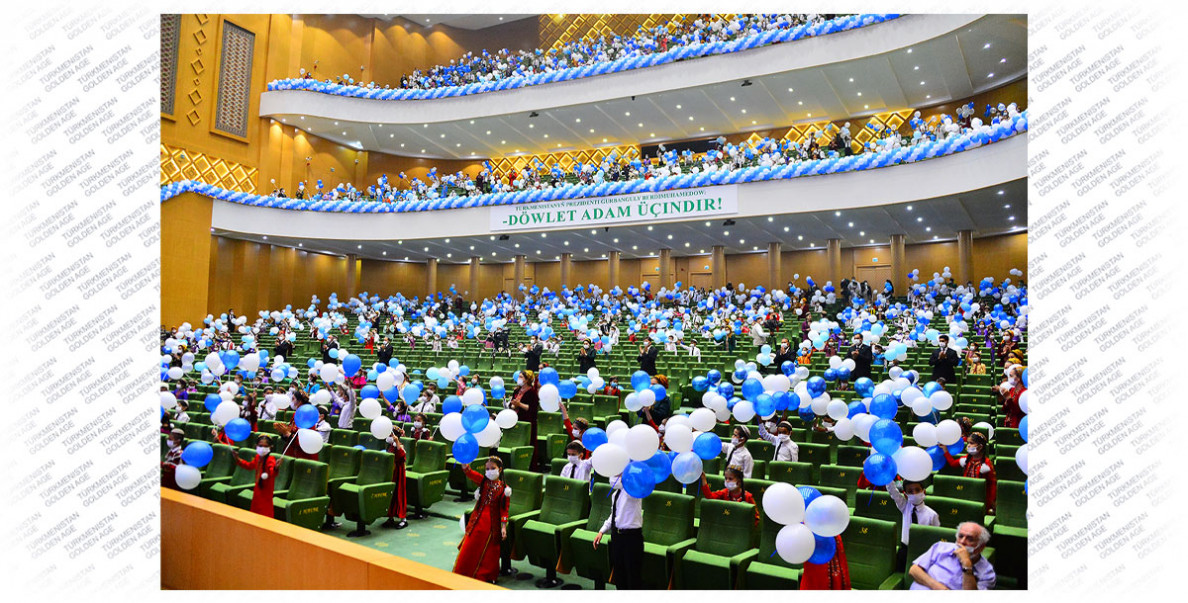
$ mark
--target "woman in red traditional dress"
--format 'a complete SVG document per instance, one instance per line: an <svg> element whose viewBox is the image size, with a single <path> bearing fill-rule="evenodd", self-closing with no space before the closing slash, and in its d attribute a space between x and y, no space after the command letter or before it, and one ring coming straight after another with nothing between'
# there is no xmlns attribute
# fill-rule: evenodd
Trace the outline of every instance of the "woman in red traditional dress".
<svg viewBox="0 0 1188 603"><path fill-rule="evenodd" d="M536 374L532 371L526 369L521 371L517 383L517 388L513 391L509 407L517 412L518 421L530 423L530 442L537 442L537 421L540 408L539 393L540 386ZM531 466L532 471L537 471L536 457L534 453Z"/></svg>
<svg viewBox="0 0 1188 603"><path fill-rule="evenodd" d="M485 475L475 471L467 464L460 465L466 477L479 485L476 503L467 523L465 535L459 545L459 552L453 569L454 573L493 583L499 574L501 541L507 537L508 508L511 490L502 481L502 461L492 455L485 464Z"/></svg>
<svg viewBox="0 0 1188 603"><path fill-rule="evenodd" d="M800 579L800 590L851 590L851 585L848 570L848 563L845 556L841 535L835 537L836 551L833 557L826 563L820 564L805 562Z"/></svg>
<svg viewBox="0 0 1188 603"><path fill-rule="evenodd" d="M953 457L946 448L942 446L948 465L952 467L961 467L963 477L986 479L986 487L985 512L990 515L995 513L997 482L996 470L986 454L987 439L980 432L972 432L966 440L966 454L958 458Z"/></svg>
<svg viewBox="0 0 1188 603"><path fill-rule="evenodd" d="M395 460L393 475L394 488L388 512L388 520L380 527L396 529L405 529L408 525L406 517L407 511L406 466L406 451L400 438L404 436L403 430L398 427L394 427L392 432L387 439L388 446L387 451L394 454Z"/></svg>
<svg viewBox="0 0 1188 603"><path fill-rule="evenodd" d="M241 460L238 456L233 457L240 467L255 470L255 480L250 511L270 518L274 517L273 499L276 474L281 462L280 458L272 455L272 442L270 437L262 434L257 441L257 455L250 461Z"/></svg>
<svg viewBox="0 0 1188 603"><path fill-rule="evenodd" d="M1020 378L1023 368L1019 365L1010 365L1006 371L1006 382L995 388L995 392L1000 401L1004 414L1004 426L1010 428L1018 428L1020 422L1025 415L1019 404L1019 397L1026 389Z"/></svg>

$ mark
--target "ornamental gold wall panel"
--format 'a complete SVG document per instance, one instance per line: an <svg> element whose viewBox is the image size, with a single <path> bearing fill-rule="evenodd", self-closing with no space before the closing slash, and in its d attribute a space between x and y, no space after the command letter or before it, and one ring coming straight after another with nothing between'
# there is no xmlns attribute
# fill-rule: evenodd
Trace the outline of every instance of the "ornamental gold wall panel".
<svg viewBox="0 0 1188 603"><path fill-rule="evenodd" d="M161 173L160 185L164 185L184 180L197 181L230 190L252 194L256 194L257 169L202 153L163 144L160 147Z"/></svg>

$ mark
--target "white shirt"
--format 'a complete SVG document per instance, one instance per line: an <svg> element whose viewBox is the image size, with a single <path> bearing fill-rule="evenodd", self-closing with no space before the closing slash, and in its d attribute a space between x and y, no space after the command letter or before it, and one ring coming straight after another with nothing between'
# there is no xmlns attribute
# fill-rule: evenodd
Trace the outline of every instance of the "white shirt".
<svg viewBox="0 0 1188 603"><path fill-rule="evenodd" d="M912 506L906 498L893 483L888 483L885 488L903 515L903 519L901 523L901 542L906 545L909 543L909 534L912 523ZM916 525L940 526L939 516L933 509L922 503L915 506L916 516Z"/></svg>
<svg viewBox="0 0 1188 603"><path fill-rule="evenodd" d="M592 471L592 461L589 459L579 459L577 465L568 461L561 471L561 477L576 479L588 482Z"/></svg>
<svg viewBox="0 0 1188 603"><path fill-rule="evenodd" d="M343 399L338 422L338 427L342 429L351 429L353 424L354 416L356 412L357 405L355 391L348 387L347 392L346 400Z"/></svg>
<svg viewBox="0 0 1188 603"><path fill-rule="evenodd" d="M759 434L763 439L772 443L775 447L773 454L773 461L781 461L796 462L798 459L798 445L789 438L786 442L781 442L777 435L771 433L766 430L762 421L759 425Z"/></svg>
<svg viewBox="0 0 1188 603"><path fill-rule="evenodd" d="M322 438L324 443L329 443L330 436L332 429L331 425L326 421L322 419L315 427L316 431L318 431Z"/></svg>
<svg viewBox="0 0 1188 603"><path fill-rule="evenodd" d="M421 401L414 405L410 409L411 413L434 413L436 406L432 398L428 400ZM435 395L434 398L438 398Z"/></svg>
<svg viewBox="0 0 1188 603"><path fill-rule="evenodd" d="M617 488L612 491L611 497L612 501L612 515L608 517L599 531L600 534L604 534L610 530L613 516L615 527L620 530L642 528L642 499L633 497L621 488Z"/></svg>
<svg viewBox="0 0 1188 603"><path fill-rule="evenodd" d="M754 462L753 457L749 450L742 444L736 449L731 442L722 442L722 453L729 460L723 469L732 467L741 471L745 478L750 478L753 471Z"/></svg>

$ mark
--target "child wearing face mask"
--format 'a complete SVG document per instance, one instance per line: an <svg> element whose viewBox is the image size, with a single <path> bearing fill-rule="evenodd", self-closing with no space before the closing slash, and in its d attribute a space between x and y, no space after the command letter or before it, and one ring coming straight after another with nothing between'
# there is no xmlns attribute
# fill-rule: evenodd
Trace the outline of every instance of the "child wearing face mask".
<svg viewBox="0 0 1188 603"><path fill-rule="evenodd" d="M759 434L761 438L772 443L774 448L772 461L781 461L796 462L798 458L798 446L790 437L792 426L788 421L781 421L775 426L776 434L769 433L770 422L759 422Z"/></svg>
<svg viewBox="0 0 1188 603"><path fill-rule="evenodd" d="M460 465L467 478L479 485L475 506L466 523L465 535L459 545L459 552L453 569L454 573L493 583L499 574L500 564L501 541L507 537L508 507L512 490L502 481L502 461L496 457L489 457L485 465L485 472L481 474L475 471L467 464Z"/></svg>
<svg viewBox="0 0 1188 603"><path fill-rule="evenodd" d="M958 458L953 457L949 452L946 447L942 447L948 465L952 467L960 467L964 477L986 479L986 492L985 507L987 515L995 513L997 479L995 468L986 454L987 439L983 434L976 432L971 432L966 439L966 454Z"/></svg>
<svg viewBox="0 0 1188 603"><path fill-rule="evenodd" d="M603 391L604 394L618 396L621 392L618 381L616 377L612 377L607 383Z"/></svg>
<svg viewBox="0 0 1188 603"><path fill-rule="evenodd" d="M172 428L167 439L168 450L165 459L161 462L162 471L161 486L167 488L180 489L176 482L175 475L176 467L183 463L181 456L182 455L184 439L184 431L179 428Z"/></svg>
<svg viewBox="0 0 1188 603"><path fill-rule="evenodd" d="M910 529L910 525L940 526L939 515L932 509L925 504L926 493L922 483L904 480L902 493L893 482L886 485L886 489L892 499L903 516L901 527L901 541L903 546L899 548L897 559L897 567L902 569L906 563Z"/></svg>
<svg viewBox="0 0 1188 603"><path fill-rule="evenodd" d="M743 425L736 425L732 432L731 442L722 442L722 452L726 458L725 465L727 469L733 468L739 471L743 476L748 478L752 475L754 463L753 457L745 445L750 436L749 429Z"/></svg>
<svg viewBox="0 0 1188 603"><path fill-rule="evenodd" d="M711 499L724 500L735 502L743 502L755 505L754 495L745 490L745 477L741 471L733 467L725 470L724 489L711 492L705 473L701 477L701 488L703 497ZM755 511L755 522L757 526L760 519L757 505Z"/></svg>
<svg viewBox="0 0 1188 603"><path fill-rule="evenodd" d="M392 480L394 485L388 512L388 519L380 526L389 529L405 529L408 525L406 517L407 507L406 468L406 451L400 438L404 436L403 430L395 426L386 441L388 453L394 453L395 461Z"/></svg>
<svg viewBox="0 0 1188 603"><path fill-rule="evenodd" d="M281 457L272 455L272 438L266 435L261 435L257 440L257 455L248 461L242 460L238 456L234 457L237 464L246 469L255 470L255 480L250 511L260 514L266 517L274 517L273 508L273 500L276 472L281 464Z"/></svg>
<svg viewBox="0 0 1188 603"><path fill-rule="evenodd" d="M413 430L410 436L416 441L425 440L432 441L432 431L428 425L428 419L426 413L417 413L413 419Z"/></svg>
<svg viewBox="0 0 1188 603"><path fill-rule="evenodd" d="M1020 378L1022 371L1019 365L1010 365L1006 371L1006 382L997 387L995 391L999 399L1004 412L1004 426L1010 428L1018 428L1020 422L1025 415L1019 404L1019 397L1026 390Z"/></svg>
<svg viewBox="0 0 1188 603"><path fill-rule="evenodd" d="M562 415L564 428L567 435L577 442L581 442L583 435L589 427L588 421L581 417L571 420L568 416L567 408L565 404L561 402L560 407ZM589 452L583 450L582 458L589 458Z"/></svg>
<svg viewBox="0 0 1188 603"><path fill-rule="evenodd" d="M573 441L566 446L567 463L561 470L561 477L576 479L586 482L590 480L592 469L592 462L589 458L589 453L579 441Z"/></svg>
<svg viewBox="0 0 1188 603"><path fill-rule="evenodd" d="M642 499L630 495L623 487L621 474L611 478L611 512L593 541L593 549L597 549L604 535L609 531L613 537L610 546L613 582L618 590L630 590L642 588L641 581L641 568L643 559L644 545L642 534Z"/></svg>

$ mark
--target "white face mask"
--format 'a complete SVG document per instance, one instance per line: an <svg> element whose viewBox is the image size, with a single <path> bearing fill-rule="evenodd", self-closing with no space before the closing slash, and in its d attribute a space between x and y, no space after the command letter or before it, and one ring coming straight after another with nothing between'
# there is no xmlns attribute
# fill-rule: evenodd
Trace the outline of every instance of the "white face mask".
<svg viewBox="0 0 1188 603"><path fill-rule="evenodd" d="M579 463L580 457L576 455L568 455L568 460L570 464L576 465Z"/></svg>
<svg viewBox="0 0 1188 603"><path fill-rule="evenodd" d="M518 387L519 386L523 386L525 382L523 378L517 380Z"/></svg>
<svg viewBox="0 0 1188 603"><path fill-rule="evenodd" d="M977 455L980 450L978 446L970 444L966 448L966 452L971 455Z"/></svg>
<svg viewBox="0 0 1188 603"><path fill-rule="evenodd" d="M498 479L500 474L498 469L489 469L485 471L485 475L487 479L493 481Z"/></svg>
<svg viewBox="0 0 1188 603"><path fill-rule="evenodd" d="M177 441L170 440L169 443L169 447L172 451L172 449L176 449L180 447L180 443L176 442Z"/></svg>
<svg viewBox="0 0 1188 603"><path fill-rule="evenodd" d="M786 442L789 440L790 436L787 434L778 434L777 439L781 442Z"/></svg>
<svg viewBox="0 0 1188 603"><path fill-rule="evenodd" d="M737 482L731 481L726 481L725 484L726 489L732 491L737 490L738 486Z"/></svg>
<svg viewBox="0 0 1188 603"><path fill-rule="evenodd" d="M269 454L271 450L270 448L262 446L258 446L256 449L258 456L265 456Z"/></svg>
<svg viewBox="0 0 1188 603"><path fill-rule="evenodd" d="M414 429L421 429L423 425L420 421L414 421L413 424Z"/></svg>
<svg viewBox="0 0 1188 603"><path fill-rule="evenodd" d="M576 428L574 428L571 432L574 438L580 438L581 436L581 432Z"/></svg>
<svg viewBox="0 0 1188 603"><path fill-rule="evenodd" d="M738 446L740 442L740 439L736 437L732 437L731 442L732 446Z"/></svg>
<svg viewBox="0 0 1188 603"><path fill-rule="evenodd" d="M925 493L917 493L915 494L909 494L907 497L908 501L914 506L917 506L923 503L925 499Z"/></svg>
<svg viewBox="0 0 1188 603"><path fill-rule="evenodd" d="M1018 379L1017 378L1012 376L1013 377L1008 377L1007 381L1012 387L1016 385L1018 383Z"/></svg>

